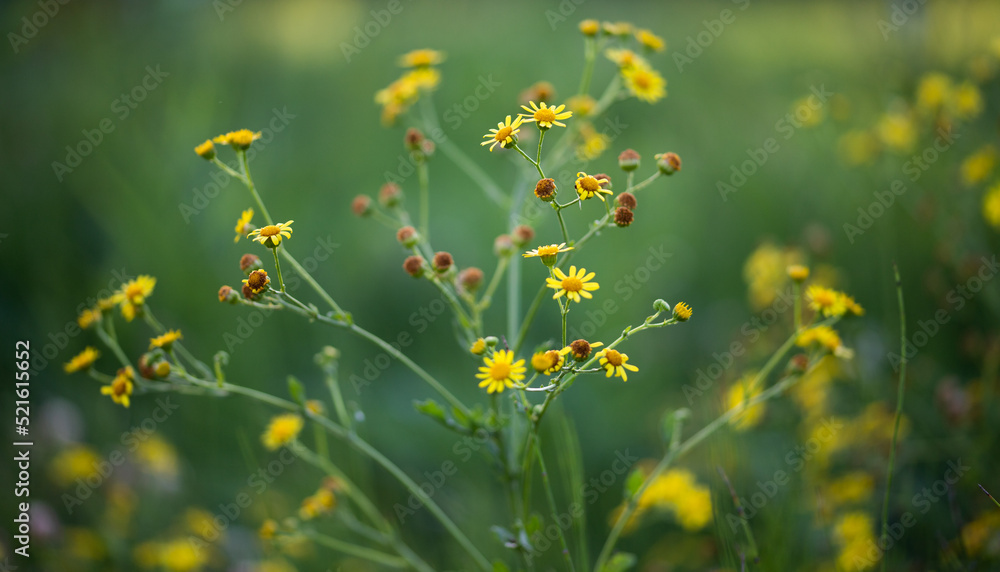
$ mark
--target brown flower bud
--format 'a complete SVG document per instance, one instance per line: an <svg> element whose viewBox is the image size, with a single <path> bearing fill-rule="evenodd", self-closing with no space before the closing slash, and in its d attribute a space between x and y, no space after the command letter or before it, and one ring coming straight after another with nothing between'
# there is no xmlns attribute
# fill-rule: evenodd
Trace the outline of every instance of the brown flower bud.
<svg viewBox="0 0 1000 572"><path fill-rule="evenodd" d="M584 361L589 357L592 350L591 344L585 340L581 339L577 339L570 344L571 354L576 361Z"/></svg>
<svg viewBox="0 0 1000 572"><path fill-rule="evenodd" d="M230 286L224 285L219 289L218 294L218 298L220 302L236 303L238 298L236 297L238 296Z"/></svg>
<svg viewBox="0 0 1000 572"><path fill-rule="evenodd" d="M404 143L407 148L412 151L419 151L423 148L421 146L424 139L423 133L418 129L411 127L406 132L404 138Z"/></svg>
<svg viewBox="0 0 1000 572"><path fill-rule="evenodd" d="M610 176L604 173L594 174L593 176L599 183L602 188L610 190L612 185Z"/></svg>
<svg viewBox="0 0 1000 572"><path fill-rule="evenodd" d="M448 271L454 263L452 255L447 252L441 251L436 253L433 258L433 268L439 273L443 273Z"/></svg>
<svg viewBox="0 0 1000 572"><path fill-rule="evenodd" d="M512 240L515 246L522 247L530 242L535 236L534 230L529 225L519 225L512 231Z"/></svg>
<svg viewBox="0 0 1000 572"><path fill-rule="evenodd" d="M424 261L422 257L414 255L407 258L404 262L403 267L406 273L415 278L420 278L424 272Z"/></svg>
<svg viewBox="0 0 1000 572"><path fill-rule="evenodd" d="M494 251L497 256L509 256L513 254L515 250L514 244L512 238L508 235L504 234L496 237L494 244Z"/></svg>
<svg viewBox="0 0 1000 572"><path fill-rule="evenodd" d="M640 164L641 156L635 151L631 149L626 149L619 155L618 159L620 168L625 171L633 171L638 168Z"/></svg>
<svg viewBox="0 0 1000 572"><path fill-rule="evenodd" d="M556 191L556 186L555 181L551 178L544 178L537 182L534 192L538 198L545 202L550 202L555 199Z"/></svg>
<svg viewBox="0 0 1000 572"><path fill-rule="evenodd" d="M351 206L352 211L355 215L360 217L367 216L371 211L371 198L365 195L358 195L353 200Z"/></svg>
<svg viewBox="0 0 1000 572"><path fill-rule="evenodd" d="M248 275L251 272L262 268L262 263L259 257L255 255L247 253L242 256L239 263L241 271Z"/></svg>
<svg viewBox="0 0 1000 572"><path fill-rule="evenodd" d="M458 273L458 282L464 290L470 293L474 293L481 285L484 277L484 273L481 269L474 267L469 267Z"/></svg>
<svg viewBox="0 0 1000 572"><path fill-rule="evenodd" d="M634 216L631 210L623 206L616 208L614 215L614 222L619 227L627 227L633 222Z"/></svg>
<svg viewBox="0 0 1000 572"><path fill-rule="evenodd" d="M407 248L413 248L417 243L419 239L419 236L416 230L411 226L405 226L398 230L396 237L398 242Z"/></svg>
<svg viewBox="0 0 1000 572"><path fill-rule="evenodd" d="M379 203L386 207L390 208L398 205L402 199L402 189L395 183L389 182L382 186L379 192Z"/></svg>
<svg viewBox="0 0 1000 572"><path fill-rule="evenodd" d="M675 172L681 170L681 159L676 153L670 152L656 155L657 163L660 172L666 175L671 175Z"/></svg>
<svg viewBox="0 0 1000 572"><path fill-rule="evenodd" d="M627 192L623 192L616 197L616 200L619 205L626 208L630 210L635 210L637 203L635 196L631 193Z"/></svg>

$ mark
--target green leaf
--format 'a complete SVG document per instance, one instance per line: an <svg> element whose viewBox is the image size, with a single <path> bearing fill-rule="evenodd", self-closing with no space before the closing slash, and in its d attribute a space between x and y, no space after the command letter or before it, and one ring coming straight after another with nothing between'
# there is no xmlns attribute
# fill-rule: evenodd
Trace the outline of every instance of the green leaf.
<svg viewBox="0 0 1000 572"><path fill-rule="evenodd" d="M428 399L424 401L414 401L414 406L417 411L426 415L442 423L447 423L446 415L444 410L441 405L432 399Z"/></svg>
<svg viewBox="0 0 1000 572"><path fill-rule="evenodd" d="M303 384L293 376L288 376L287 381L290 395L293 401L303 407L305 400L305 392Z"/></svg>
<svg viewBox="0 0 1000 572"><path fill-rule="evenodd" d="M623 572L633 567L637 560L634 554L620 552L616 552L603 567L600 572Z"/></svg>

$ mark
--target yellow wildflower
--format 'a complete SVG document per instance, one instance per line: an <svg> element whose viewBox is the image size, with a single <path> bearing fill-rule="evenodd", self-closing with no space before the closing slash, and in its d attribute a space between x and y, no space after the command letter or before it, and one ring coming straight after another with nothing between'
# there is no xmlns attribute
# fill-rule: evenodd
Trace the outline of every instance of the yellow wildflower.
<svg viewBox="0 0 1000 572"><path fill-rule="evenodd" d="M991 145L986 145L978 150L963 161L961 165L961 173L963 181L968 185L973 185L984 181L991 173L995 167L997 156L997 150Z"/></svg>
<svg viewBox="0 0 1000 572"><path fill-rule="evenodd" d="M245 228L252 223L251 222L254 212L255 211L251 208L242 211L241 215L237 221L234 229L236 234L234 239L234 243L238 243L239 239L245 236L250 232Z"/></svg>
<svg viewBox="0 0 1000 572"><path fill-rule="evenodd" d="M399 65L403 67L418 68L441 64L444 60L445 56L443 52L431 49L417 49L409 52L400 57L399 61Z"/></svg>
<svg viewBox="0 0 1000 572"><path fill-rule="evenodd" d="M83 371L89 369L100 356L99 351L92 347L88 346L81 352L72 358L69 362L64 365L64 371L67 373L74 373L78 371Z"/></svg>
<svg viewBox="0 0 1000 572"><path fill-rule="evenodd" d="M622 378L623 382L627 382L627 371L638 371L637 367L628 363L628 355L609 348L605 348L597 353L596 357L598 357L600 366L606 370L606 377L612 377L612 375Z"/></svg>
<svg viewBox="0 0 1000 572"><path fill-rule="evenodd" d="M269 248L274 248L281 244L282 238L290 238L293 231L290 225L295 221L290 220L286 222L270 225L252 231L247 236Z"/></svg>
<svg viewBox="0 0 1000 572"><path fill-rule="evenodd" d="M302 418L295 414L290 413L273 417L262 436L262 441L266 448L270 450L275 450L293 441L302 429L304 422Z"/></svg>
<svg viewBox="0 0 1000 572"><path fill-rule="evenodd" d="M546 102L541 102L539 106L533 101L529 101L530 107L524 105L520 106L529 114L522 114L526 122L535 122L540 130L545 130L550 129L553 125L565 127L567 126L559 120L567 119L572 116L572 111L564 111L566 105L552 106L547 106Z"/></svg>
<svg viewBox="0 0 1000 572"><path fill-rule="evenodd" d="M488 140L481 143L482 146L490 145L491 152L498 143L504 148L511 148L517 141L516 136L523 121L523 117L519 115L512 121L512 117L507 115L504 122L498 122L498 129L490 129L490 132L482 137Z"/></svg>
<svg viewBox="0 0 1000 572"><path fill-rule="evenodd" d="M582 266L578 272L575 266L571 266L568 274L563 273L560 268L552 268L553 277L546 278L547 287L557 290L552 299L556 299L564 295L570 301L580 302L582 298L592 299L591 291L599 290L599 283L589 281L594 278L595 273L587 273Z"/></svg>
<svg viewBox="0 0 1000 572"><path fill-rule="evenodd" d="M622 74L626 86L631 93L639 99L649 103L654 103L666 95L666 81L656 70L639 67L623 69Z"/></svg>
<svg viewBox="0 0 1000 572"><path fill-rule="evenodd" d="M158 348L162 348L165 350L169 351L173 343L182 338L183 336L179 330L170 330L163 334L154 338L151 338L149 349Z"/></svg>
<svg viewBox="0 0 1000 572"><path fill-rule="evenodd" d="M487 388L488 393L498 393L507 388L512 388L515 382L519 382L524 379L526 370L524 358L515 362L513 352L506 350L499 350L491 357L487 356L483 358L484 365L479 368L480 373L475 376L482 380L478 386L482 388Z"/></svg>
<svg viewBox="0 0 1000 572"><path fill-rule="evenodd" d="M119 370L116 376L109 385L100 387L101 395L109 395L114 402L122 405L127 408L130 406L130 396L133 392L135 378L133 369L129 366Z"/></svg>

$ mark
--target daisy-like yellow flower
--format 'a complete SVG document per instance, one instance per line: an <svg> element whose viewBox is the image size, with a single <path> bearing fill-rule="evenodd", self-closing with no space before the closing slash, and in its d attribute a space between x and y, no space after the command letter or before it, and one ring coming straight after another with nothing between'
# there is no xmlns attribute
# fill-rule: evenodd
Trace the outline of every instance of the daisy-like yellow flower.
<svg viewBox="0 0 1000 572"><path fill-rule="evenodd" d="M412 70L404 75L401 79L401 81L411 84L418 90L430 91L436 88L440 82L441 74L437 69L426 67Z"/></svg>
<svg viewBox="0 0 1000 572"><path fill-rule="evenodd" d="M256 132L246 129L242 129L237 131L233 131L226 134L215 137L212 141L221 144L230 144L234 149L241 150L246 150L251 146L252 142L261 138L261 132Z"/></svg>
<svg viewBox="0 0 1000 572"><path fill-rule="evenodd" d="M266 289L269 284L270 279L266 271L259 269L252 272L248 277L241 282L251 289L252 294L258 294Z"/></svg>
<svg viewBox="0 0 1000 572"><path fill-rule="evenodd" d="M66 373L72 373L89 369L96 361L100 356L100 352L93 347L87 346L84 350L75 356L63 366Z"/></svg>
<svg viewBox="0 0 1000 572"><path fill-rule="evenodd" d="M635 32L635 36L637 40L645 49L656 52L662 51L665 47L665 41L660 37L649 30L644 29L640 29Z"/></svg>
<svg viewBox="0 0 1000 572"><path fill-rule="evenodd" d="M617 65L623 73L627 70L636 69L651 69L648 63L643 57L631 50L627 49L614 48L610 48L605 51L605 56Z"/></svg>
<svg viewBox="0 0 1000 572"><path fill-rule="evenodd" d="M486 343L484 338L478 338L471 346L469 352L475 355L482 355L486 350Z"/></svg>
<svg viewBox="0 0 1000 572"><path fill-rule="evenodd" d="M807 347L813 344L817 344L833 352L837 352L843 345L839 334L832 328L825 325L809 328L801 332L797 337L796 344L802 347Z"/></svg>
<svg viewBox="0 0 1000 572"><path fill-rule="evenodd" d="M145 299L153 293L157 279L147 275L141 275L134 279L123 285L119 292L120 296L121 311L127 321L133 321L137 310L145 303Z"/></svg>
<svg viewBox="0 0 1000 572"><path fill-rule="evenodd" d="M516 144L516 135L518 134L524 118L520 114L512 121L512 117L507 115L504 122L498 122L498 129L490 129L490 133L483 136L483 138L488 140L481 143L482 146L490 145L491 152L498 143L504 148L509 148Z"/></svg>
<svg viewBox="0 0 1000 572"><path fill-rule="evenodd" d="M399 62L400 67L421 68L439 64L443 62L445 58L444 53L440 51L431 49L417 49L409 52L400 57Z"/></svg>
<svg viewBox="0 0 1000 572"><path fill-rule="evenodd" d="M575 184L575 188L581 200L585 200L597 196L602 202L605 200L603 196L605 194L612 195L611 191L604 188L598 179L583 172L578 172Z"/></svg>
<svg viewBox="0 0 1000 572"><path fill-rule="evenodd" d="M533 101L529 101L530 107L524 105L520 106L529 114L522 114L526 122L535 122L540 130L545 130L549 129L554 125L565 127L567 126L559 120L567 119L572 116L573 111L564 111L566 105L552 106L547 106L546 102L541 102L539 106Z"/></svg>
<svg viewBox="0 0 1000 572"><path fill-rule="evenodd" d="M844 298L842 294L834 290L816 285L812 285L807 290L806 294L809 301L809 307L813 310L822 313L825 317L838 316L842 316L847 310Z"/></svg>
<svg viewBox="0 0 1000 572"><path fill-rule="evenodd" d="M88 308L83 311L77 319L78 324L81 329L87 329L94 323L98 321L102 318L102 311L98 308Z"/></svg>
<svg viewBox="0 0 1000 572"><path fill-rule="evenodd" d="M593 295L589 292L599 289L599 284L595 282L590 282L596 274L592 272L588 274L584 268L580 268L578 272L575 266L571 266L568 274L564 274L562 270L558 268L553 268L552 271L555 277L546 278L547 286L556 290L553 300L565 295L568 300L577 302L581 302L581 297L591 299Z"/></svg>
<svg viewBox="0 0 1000 572"><path fill-rule="evenodd" d="M247 236L269 248L274 248L278 246L283 238L290 238L293 231L290 225L295 221L290 220L284 223L279 223L275 225L270 225L251 231Z"/></svg>
<svg viewBox="0 0 1000 572"><path fill-rule="evenodd" d="M665 96L666 92L665 88L666 82L658 72L652 69L636 67L635 68L623 69L622 74L626 86L633 95L642 100L652 104Z"/></svg>
<svg viewBox="0 0 1000 572"><path fill-rule="evenodd" d="M298 415L290 413L276 416L272 418L262 437L262 441L266 448L270 450L275 450L289 443L295 439L301 430L304 424L303 419Z"/></svg>
<svg viewBox="0 0 1000 572"><path fill-rule="evenodd" d="M237 221L234 229L236 234L234 239L234 243L238 243L240 238L245 236L249 233L246 230L247 225L250 225L254 212L253 208L250 208L243 211Z"/></svg>
<svg viewBox="0 0 1000 572"><path fill-rule="evenodd" d="M522 257L540 257L541 261L547 266L551 266L554 264L559 253L566 252L573 249L573 247L566 247L566 243L561 243L557 245L554 244L537 247L524 253Z"/></svg>
<svg viewBox="0 0 1000 572"><path fill-rule="evenodd" d="M606 370L606 377L618 376L622 378L623 382L627 382L627 371L638 371L637 367L627 363L629 359L627 355L616 350L608 348L599 351L596 355L599 359L600 366Z"/></svg>
<svg viewBox="0 0 1000 572"><path fill-rule="evenodd" d="M169 351L169 350L173 343L182 338L182 333L178 330L170 330L163 334L154 338L151 338L149 349L162 348Z"/></svg>
<svg viewBox="0 0 1000 572"><path fill-rule="evenodd" d="M134 370L129 366L119 370L116 376L109 385L101 387L101 394L110 396L114 402L122 405L127 408L130 406L130 396L133 392Z"/></svg>
<svg viewBox="0 0 1000 572"><path fill-rule="evenodd" d="M515 382L519 382L524 379L526 370L524 358L515 362L513 352L506 350L499 350L490 357L483 357L484 366L479 367L480 372L475 376L481 380L478 387L487 388L488 393L497 393L513 386Z"/></svg>
<svg viewBox="0 0 1000 572"><path fill-rule="evenodd" d="M546 375L550 375L555 372L561 370L565 362L565 352L561 352L557 350L550 350L543 352L539 352L533 355L531 361L532 367L539 373Z"/></svg>
<svg viewBox="0 0 1000 572"><path fill-rule="evenodd" d="M983 215L987 222L995 228L1000 230L1000 184L996 184L984 195L982 209Z"/></svg>

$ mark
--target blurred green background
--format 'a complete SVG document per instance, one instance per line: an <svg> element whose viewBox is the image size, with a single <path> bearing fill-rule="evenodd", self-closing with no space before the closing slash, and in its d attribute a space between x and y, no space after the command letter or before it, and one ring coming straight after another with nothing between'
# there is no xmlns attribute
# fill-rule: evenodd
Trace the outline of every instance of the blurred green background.
<svg viewBox="0 0 1000 572"><path fill-rule="evenodd" d="M666 38L668 49L649 58L667 80L668 96L654 106L629 98L607 113L626 127L602 156L577 168L619 177L616 154L629 146L644 155L641 174L652 172L655 152L675 151L683 158L683 171L641 193L634 225L593 242L575 261L598 273L598 301L615 299L621 309L599 324L593 339L610 340L651 313L652 300L685 301L695 309L691 323L638 336L627 349L639 371L624 385L595 376L567 395L562 407L580 437L585 476L600 475L622 449L647 459L661 456L660 417L676 407L693 407L692 431L719 414L723 388L764 361L775 344L754 344L706 395L690 404L681 388L718 359L759 311L748 298L743 264L762 242L801 250L810 264L836 269L836 285L854 295L868 312L840 329L856 356L838 383L844 417L880 400L894 409L896 382L886 353L898 350L898 317L891 265L899 264L912 329L944 307L951 317L914 357L891 515L911 510L911 496L943 476L947 461L960 458L973 468L889 554L894 569L996 569L996 538L976 555L958 542L963 525L992 509L975 483L997 489L996 405L988 399L995 385L1000 295L992 282L957 310L945 298L997 251L997 235L979 212L990 176L971 185L961 179L961 161L997 138L997 55L987 56L1000 19L997 2L926 2L893 31L880 28L905 2L496 2L401 1L403 9L348 61L343 48L386 2L287 0L283 2L69 2L28 38L24 23L44 8L32 1L5 3L1 29L25 37L0 52L2 87L0 250L4 268L0 291L4 346L31 339L39 371L32 381L32 503L38 507L31 562L12 557L23 570L131 570L133 547L172 532L185 506L215 511L247 486L247 476L273 458L257 440L272 411L244 398L170 397L180 406L155 432L176 448L177 468L151 485L142 474L115 473L131 511L126 534L106 523L114 500L88 501L69 515L51 461L74 442L86 443L102 458L121 445L119 436L157 408L156 395L136 396L129 410L113 405L85 376L64 376L61 365L94 340L90 333L62 335L82 307L120 273L158 277L151 303L162 323L183 330L186 345L208 360L248 312L215 301L220 284L239 285L239 255L255 251L251 243L232 244L233 222L252 202L235 181L204 205L198 197L216 169L191 152L204 139L238 128L264 129L280 110L288 126L261 145L251 167L274 218L296 220L289 248L303 259L322 239L338 245L313 274L360 323L388 340L409 331L415 338L409 353L465 401L485 400L472 381L477 362L455 343L447 314L419 334L415 315L438 295L429 284L407 278L393 232L349 212L358 193L374 195L403 155L404 125L383 128L372 95L398 76L397 57L413 48L432 47L448 54L434 98L447 134L503 186L527 191L510 154L480 149L481 135L505 115L518 112L518 94L539 79L555 84L558 102L574 94L582 65L581 19L629 20ZM682 462L713 490L717 525L692 536L667 519L643 526L620 544L639 555L642 570L739 568L724 515L732 502L714 467L723 463L738 489L753 492L803 437L784 398L754 432L727 433ZM843 161L841 137L850 130L872 130L885 112L907 108L922 75L937 70L960 81L982 71L969 65L977 56L993 75L980 76L983 112L955 128L961 137L863 234L850 241L844 230L934 137L930 120L921 124L912 152L885 152L858 167ZM289 373L304 381L312 397L324 396L313 355L326 344L342 350L341 376L360 375L379 351L348 334L275 313L230 353L229 380L282 395ZM345 389L364 436L415 477L454 457L455 437L414 412L411 402L430 393L395 363L361 392ZM431 161L433 243L461 265L493 269L492 242L513 224L440 152ZM751 521L761 550L760 570L815 569L838 554L803 479L797 479ZM484 463L469 463L434 497L490 557L504 555L488 526L508 523L499 486ZM293 467L227 531L227 549L207 569L244 570L267 556L251 538L264 517L283 517L317 486L320 475L303 465ZM458 570L464 566L426 510L404 525L404 535L429 561ZM837 95L818 122L784 141L775 124L820 85ZM781 145L739 190L722 199L716 186L771 136ZM875 492L861 508L875 519L881 504L886 450L874 446L852 462L875 477ZM588 535L595 548L608 532L608 517L621 500L621 481L588 510ZM302 570L368 569L315 546L289 560ZM107 118L115 128L69 173L52 168ZM386 515L409 495L375 467L367 484ZM449 123L444 111L473 93L485 76L498 87L467 119ZM728 8L736 18L680 70L676 58ZM650 246L672 255L638 287L614 287L646 263ZM115 102L146 78L149 68L165 72L133 110ZM150 333L143 324L118 325L128 352L142 353ZM544 245L560 236L553 216L545 210L534 225ZM524 296L529 299L545 273L535 264L523 264ZM506 334L502 295L486 320L489 333ZM604 88L614 68L600 57L593 86ZM593 212L572 211L571 233L582 234ZM559 320L554 305L545 305L538 324ZM3 391L5 419L14 412L12 390ZM967 406L954 418L943 393ZM528 346L545 341L547 333L535 327ZM785 314L776 341L785 338L791 323ZM14 514L11 496L2 502L4 519ZM402 183L415 198L416 179ZM3 483L15 477L5 464Z"/></svg>

